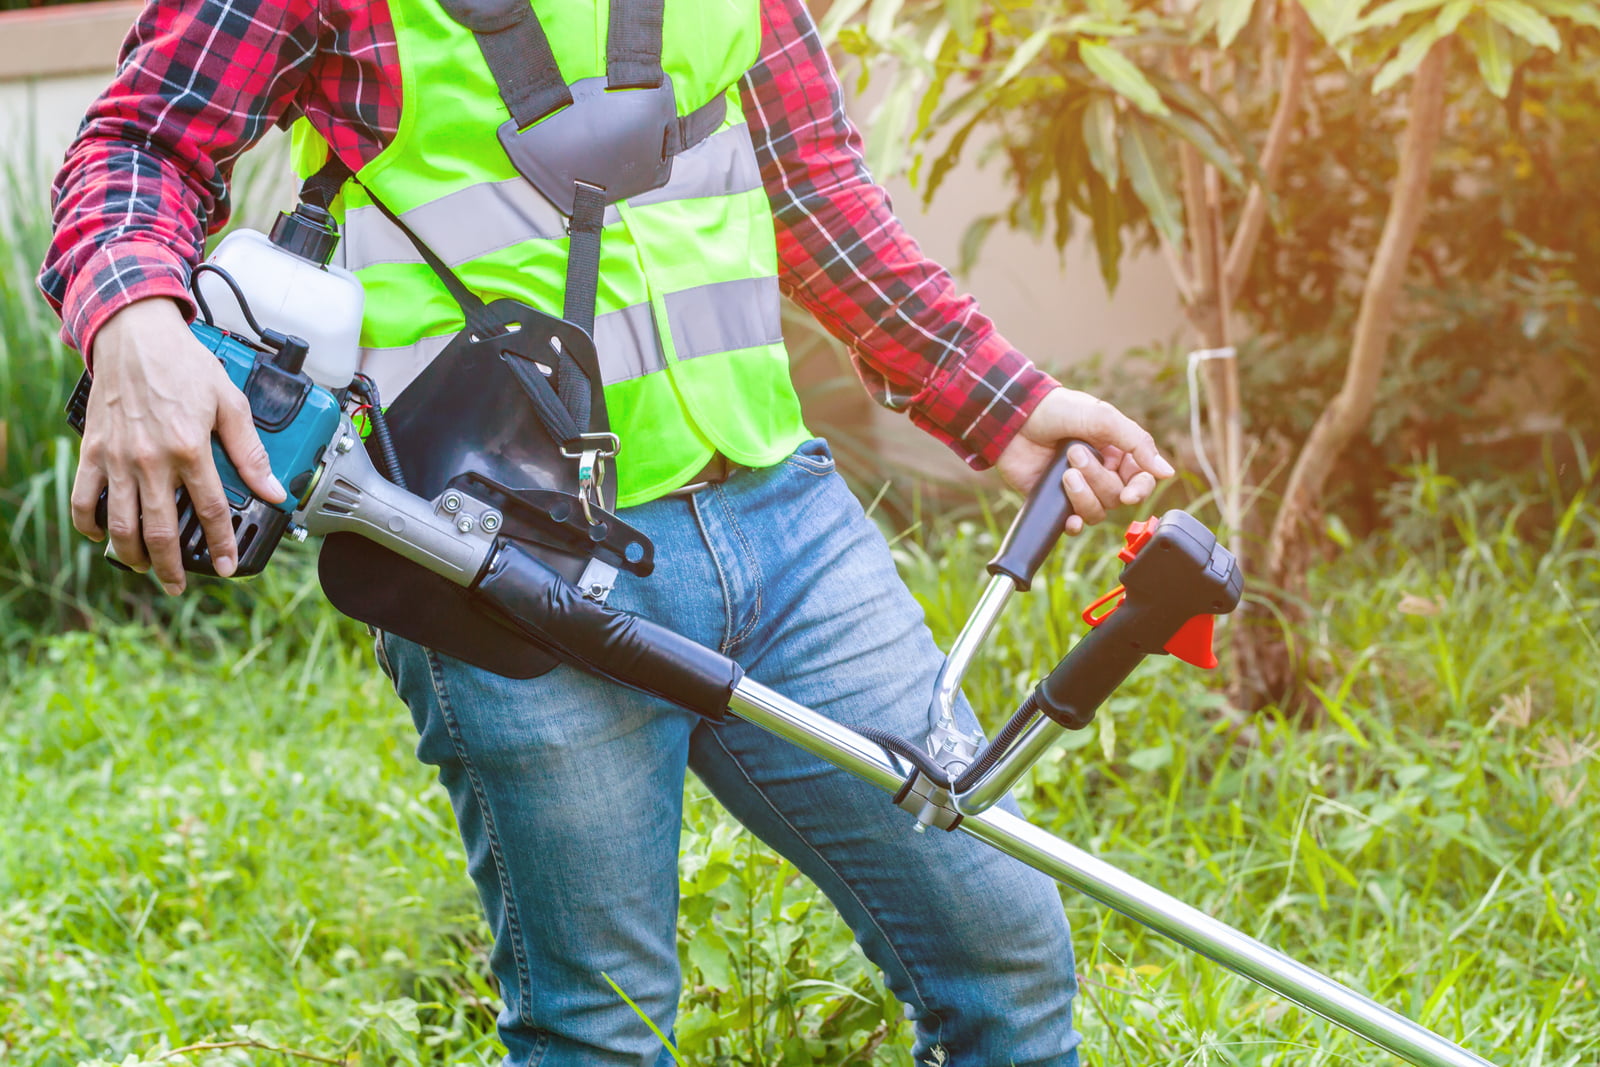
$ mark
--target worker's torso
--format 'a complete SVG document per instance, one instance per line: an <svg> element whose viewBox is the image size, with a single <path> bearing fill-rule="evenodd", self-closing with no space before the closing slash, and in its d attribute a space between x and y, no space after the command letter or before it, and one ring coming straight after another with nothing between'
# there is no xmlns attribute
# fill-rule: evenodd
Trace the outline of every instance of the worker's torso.
<svg viewBox="0 0 1600 1067"><path fill-rule="evenodd" d="M668 184L607 208L601 251L594 335L611 423L624 445L617 462L619 505L636 504L682 485L717 451L750 467L775 463L806 438L782 343L773 221L734 83L756 59L760 38L758 0L666 0L661 61L683 116L723 94L728 117L715 132L676 157ZM402 73L402 112L395 140L357 173L361 181L482 298L514 298L549 314L562 314L567 260L566 217L516 172L496 136L508 113L474 37L433 0L390 0ZM378 212L360 185L345 187L343 263L359 275L367 292L362 365L392 401L463 326L461 310L404 234ZM607 3L540 0L533 5L568 83L606 75ZM321 164L327 147L304 122L296 130L297 167L307 174Z"/></svg>

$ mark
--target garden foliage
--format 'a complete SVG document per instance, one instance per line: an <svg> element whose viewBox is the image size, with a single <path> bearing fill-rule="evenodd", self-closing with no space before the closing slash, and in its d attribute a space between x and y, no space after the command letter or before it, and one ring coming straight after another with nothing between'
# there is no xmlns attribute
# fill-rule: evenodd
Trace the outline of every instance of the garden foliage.
<svg viewBox="0 0 1600 1067"><path fill-rule="evenodd" d="M1390 532L1357 544L1312 579L1316 624L1294 638L1329 669L1318 725L1227 716L1210 679L1175 661L1152 662L1021 789L1024 811L1049 829L1461 1041L1489 1059L1538 1067L1584 1067L1600 1058L1600 885L1593 846L1600 818L1600 522L1592 505L1596 472L1585 467L1577 496L1556 488L1552 470L1521 485L1462 485L1430 468L1415 469L1385 500ZM357 636L332 619L309 584L268 586L224 646L134 624L44 638L0 658L0 811L0 1061L21 1067L164 1063L201 1067L308 1062L270 1046L347 1064L496 1064L483 931L444 794L411 755L415 732ZM909 1064L907 1027L829 905L787 865L733 826L698 785L690 783L681 876L685 995L675 1041L685 1065ZM1377 1062L1372 1048L1124 919L1067 893L1079 959L1078 1022L1092 1062L1272 1066ZM968 690L992 728L1049 660L1081 631L1075 611L1114 581L1113 536L1100 532L1063 551L1031 595L1014 605ZM895 551L939 638L947 642L974 601L998 531L989 521L929 519L921 537L900 539Z"/></svg>

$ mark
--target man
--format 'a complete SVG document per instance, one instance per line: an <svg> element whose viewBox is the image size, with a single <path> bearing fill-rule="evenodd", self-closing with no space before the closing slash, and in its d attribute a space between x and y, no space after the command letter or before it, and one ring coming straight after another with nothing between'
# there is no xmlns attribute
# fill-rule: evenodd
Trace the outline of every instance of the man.
<svg viewBox="0 0 1600 1067"><path fill-rule="evenodd" d="M1080 436L1103 450L1103 464L1078 454L1064 479L1074 534L1118 504L1138 504L1171 469L1143 430L1105 403L1061 387L1015 350L904 233L865 170L834 74L801 0L673 1L654 58L671 74L680 117L727 100L715 132L685 138L673 181L712 183L673 200L669 187L609 208L602 237L595 331L612 419L622 438L620 505L657 546L656 574L620 580L611 600L734 656L753 677L841 721L920 736L940 656L878 533L843 487L825 445L803 433L774 322L778 287L850 344L867 387L980 468L994 465L1014 488L1029 489L1061 440ZM1077 1063L1071 947L1053 884L959 834L909 834L909 820L868 786L738 721L717 727L564 666L530 681L509 680L384 634L378 658L414 715L419 751L448 788L495 943L491 961L506 1000L499 1027L512 1065L667 1064L658 1040L604 979L608 974L665 1033L677 1008L676 853L684 768L692 767L722 803L826 890L916 1022L917 1059L969 1066ZM298 119L298 164L308 173L330 152L361 181L343 186L346 226L379 225L372 201L394 208L480 297L512 297L560 314L565 233L533 232L548 203L513 211L515 233L477 248L442 251L482 219L449 211L465 197L526 197L493 134L508 117L487 47L432 0L172 0L147 6L127 42L115 83L93 106L55 186L57 235L40 282L97 375L72 503L76 526L181 593L172 492L187 486L222 575L237 557L207 442L214 431L257 494L281 501L241 396L187 331L187 272L226 217L232 164L270 125ZM439 283L389 231L349 254L369 293L364 362L392 400L462 322ZM615 74L607 5L535 3L563 76ZM109 491L108 528L96 526L94 502ZM689 315L678 296L715 291Z"/></svg>

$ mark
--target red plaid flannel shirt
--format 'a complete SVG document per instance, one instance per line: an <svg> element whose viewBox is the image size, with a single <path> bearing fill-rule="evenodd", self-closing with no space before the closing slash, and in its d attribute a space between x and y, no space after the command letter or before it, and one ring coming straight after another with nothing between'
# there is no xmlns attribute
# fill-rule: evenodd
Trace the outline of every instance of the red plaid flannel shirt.
<svg viewBox="0 0 1600 1067"><path fill-rule="evenodd" d="M398 52L388 9L381 0L183 0L147 4L124 45L115 82L94 102L54 184L55 239L39 277L42 291L64 320L63 338L88 353L97 329L113 312L138 299L167 295L192 310L185 282L205 242L229 217L228 183L235 161L269 129L305 115L353 171L374 158L395 135L401 108ZM924 256L894 216L886 194L866 173L859 134L845 114L838 80L802 0L764 0L762 53L740 87L776 224L781 288L849 346L859 374L875 400L910 417L978 469L989 466L1054 381L1008 344L944 269Z"/></svg>

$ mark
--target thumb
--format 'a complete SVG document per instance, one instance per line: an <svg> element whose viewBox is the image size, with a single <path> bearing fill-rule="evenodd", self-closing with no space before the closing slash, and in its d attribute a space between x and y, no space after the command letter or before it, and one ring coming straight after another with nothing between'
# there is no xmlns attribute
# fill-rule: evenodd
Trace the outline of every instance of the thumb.
<svg viewBox="0 0 1600 1067"><path fill-rule="evenodd" d="M254 424L248 402L241 391L231 387L219 401L216 422L217 431L225 451L247 486L257 496L272 503L284 502L288 494L271 469L270 460Z"/></svg>

